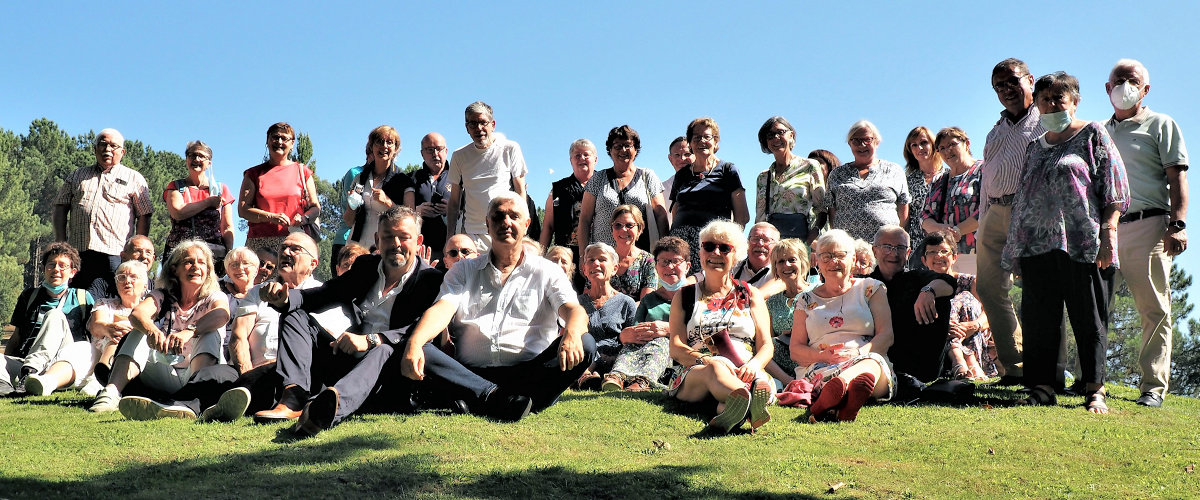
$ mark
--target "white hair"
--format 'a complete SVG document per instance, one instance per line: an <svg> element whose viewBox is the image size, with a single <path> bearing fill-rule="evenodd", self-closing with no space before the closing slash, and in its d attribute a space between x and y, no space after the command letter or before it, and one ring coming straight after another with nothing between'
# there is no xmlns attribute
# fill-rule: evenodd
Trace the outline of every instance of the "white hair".
<svg viewBox="0 0 1200 500"><path fill-rule="evenodd" d="M113 140L123 147L124 139L123 135L117 130L113 128L106 128L98 132L95 138L93 146L98 145L101 139L106 136L111 136Z"/></svg>
<svg viewBox="0 0 1200 500"><path fill-rule="evenodd" d="M586 149L591 151L594 153L598 152L595 146L589 139L584 138L580 138L572 142L569 149L569 154L572 155L579 149Z"/></svg>
<svg viewBox="0 0 1200 500"><path fill-rule="evenodd" d="M855 250L855 240L845 231L841 229L832 229L822 234L814 243L814 249L816 253L822 252L827 248L833 245L837 245L849 251Z"/></svg>
<svg viewBox="0 0 1200 500"><path fill-rule="evenodd" d="M856 122L851 126L847 134L846 139L847 143L849 143L854 134L859 131L865 129L871 132L874 137L878 140L881 140L881 135L878 128L870 121L864 119Z"/></svg>
<svg viewBox="0 0 1200 500"><path fill-rule="evenodd" d="M596 242L588 245L585 249L583 255L586 257L592 250L599 250L608 256L615 266L619 258L619 257L614 248L606 243L602 242Z"/></svg>
<svg viewBox="0 0 1200 500"><path fill-rule="evenodd" d="M1109 79L1111 79L1116 70L1123 68L1133 69L1139 72L1143 80L1141 83L1144 85L1150 83L1150 76L1145 66L1138 60L1127 58L1122 58L1115 63L1110 73Z"/></svg>
<svg viewBox="0 0 1200 500"><path fill-rule="evenodd" d="M904 244L909 247L911 244L910 236L905 229L897 225L888 224L880 227L874 236L873 240L873 244L878 244L881 237L890 234L899 234L903 236Z"/></svg>

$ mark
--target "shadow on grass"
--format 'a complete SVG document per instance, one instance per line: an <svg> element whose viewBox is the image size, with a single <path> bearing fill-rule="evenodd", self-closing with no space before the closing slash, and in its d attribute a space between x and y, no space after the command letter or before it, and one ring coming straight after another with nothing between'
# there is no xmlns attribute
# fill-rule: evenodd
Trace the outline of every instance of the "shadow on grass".
<svg viewBox="0 0 1200 500"><path fill-rule="evenodd" d="M692 484L692 475L710 473L704 466L659 466L643 470L616 472L582 472L558 466L492 472L477 476L443 475L438 469L445 459L424 455L409 454L380 460L360 457L373 451L395 448L399 443L389 438L376 436L355 436L306 446L299 444L252 453L208 457L151 464L128 463L107 473L75 481L61 481L32 478L0 478L0 495L6 498L169 498L184 495L189 498L332 497L384 496L402 498L418 496L488 498L637 498L699 496L703 497L810 498L806 496L759 491L738 491Z"/></svg>

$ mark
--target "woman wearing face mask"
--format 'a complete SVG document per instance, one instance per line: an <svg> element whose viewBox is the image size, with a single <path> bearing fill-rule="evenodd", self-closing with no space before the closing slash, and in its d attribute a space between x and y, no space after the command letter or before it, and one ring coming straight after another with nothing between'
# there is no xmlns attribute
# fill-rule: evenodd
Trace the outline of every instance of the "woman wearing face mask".
<svg viewBox="0 0 1200 500"><path fill-rule="evenodd" d="M619 337L622 344L611 372L604 377L602 389L606 391L626 390L636 392L666 388L660 381L671 364L669 349L669 314L672 300L675 294L686 282L689 269L690 252L687 243L678 237L666 236L656 242L653 255L655 268L661 285L657 290L643 297L634 315L635 325L623 329Z"/></svg>
<svg viewBox="0 0 1200 500"><path fill-rule="evenodd" d="M935 146L950 168L950 173L936 182L925 203L922 212L922 227L927 234L941 233L950 239L950 244L955 245L958 258L957 269L968 274L976 273L976 249L975 232L978 227L979 203L979 194L983 162L972 157L969 138L961 128L950 127L940 130L935 141Z"/></svg>
<svg viewBox="0 0 1200 500"><path fill-rule="evenodd" d="M172 249L186 239L199 239L205 242L218 260L215 270L218 277L226 275L222 260L229 249L233 248L233 207L235 200L227 185L217 182L211 172L212 150L206 143L197 140L187 144L185 158L188 174L186 178L173 181L166 186L163 195L171 220L171 228L161 255L169 255Z"/></svg>
<svg viewBox="0 0 1200 500"><path fill-rule="evenodd" d="M1024 327L1024 378L1032 390L1024 405L1055 405L1056 367L1063 330L1062 313L1065 303L1078 347L1082 381L1085 385L1084 407L1092 413L1107 413L1104 385L1109 310L1106 303L1113 283L1117 224L1120 214L1128 207L1130 195L1125 169L1115 144L1101 124L1077 119L1075 115L1080 98L1078 79L1061 71L1039 78L1034 87L1034 102L1041 113L1040 122L1047 132L1028 146L1022 179L1013 204L1012 221L1002 259L1002 266L1023 277L1022 320Z"/></svg>
<svg viewBox="0 0 1200 500"><path fill-rule="evenodd" d="M832 228L844 230L854 238L871 241L880 227L888 224L899 225L908 219L910 195L904 173L898 164L877 158L876 153L881 140L878 130L870 121L862 120L853 124L846 136L855 160L836 168L831 172L827 183L825 203Z"/></svg>
<svg viewBox="0 0 1200 500"><path fill-rule="evenodd" d="M782 238L798 238L806 242L814 240L820 228L817 219L816 208L822 206L825 189L825 174L819 163L814 160L797 156L792 151L795 145L795 130L787 120L779 115L767 120L758 131L758 138L762 152L774 155L774 160L768 168L757 176L756 222L770 222L778 229Z"/></svg>
<svg viewBox="0 0 1200 500"><path fill-rule="evenodd" d="M922 224L923 208L932 185L941 181L948 170L943 163L943 159L935 147L934 134L925 126L918 126L910 131L906 139L903 154L906 161L906 178L910 196L910 207L908 220L904 222L903 226L910 236L911 241L920 242L925 234ZM909 268L920 268L922 250L914 249L910 255Z"/></svg>

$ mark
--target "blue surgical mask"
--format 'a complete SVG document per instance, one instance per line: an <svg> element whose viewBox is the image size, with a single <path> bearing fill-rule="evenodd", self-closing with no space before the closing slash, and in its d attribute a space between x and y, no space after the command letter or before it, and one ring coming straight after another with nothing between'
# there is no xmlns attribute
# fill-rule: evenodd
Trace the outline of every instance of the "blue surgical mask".
<svg viewBox="0 0 1200 500"><path fill-rule="evenodd" d="M57 296L63 293L68 288L68 283L64 283L60 285L56 286L52 286L46 281L42 281L42 287L53 296Z"/></svg>
<svg viewBox="0 0 1200 500"><path fill-rule="evenodd" d="M1044 113L1040 115L1039 121L1043 128L1054 133L1060 133L1067 129L1073 121L1073 116L1066 110L1053 113Z"/></svg>
<svg viewBox="0 0 1200 500"><path fill-rule="evenodd" d="M668 291L675 292L682 288L685 285L686 279L684 278L679 279L674 285L668 283L664 281L661 282L664 289Z"/></svg>

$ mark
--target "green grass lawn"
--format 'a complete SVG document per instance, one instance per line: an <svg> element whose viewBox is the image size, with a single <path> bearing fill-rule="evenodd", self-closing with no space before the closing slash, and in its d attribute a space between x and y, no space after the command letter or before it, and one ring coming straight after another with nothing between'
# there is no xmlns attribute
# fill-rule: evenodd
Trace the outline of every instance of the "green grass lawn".
<svg viewBox="0 0 1200 500"><path fill-rule="evenodd" d="M476 417L435 414L362 416L309 440L293 440L284 425L260 426L245 418L234 424L199 424L188 421L125 422L118 414L92 415L83 409L84 399L71 391L50 397L0 400L0 498L218 498L387 496L409 498L705 498L728 497L789 498L1098 498L1200 498L1200 473L1188 472L1200 458L1200 400L1171 396L1160 410L1135 406L1136 390L1110 387L1112 415L1090 415L1080 408L1081 397L1061 397L1057 408L1010 407L1015 394L1007 391L981 392L982 402L966 407L924 406L876 406L865 408L855 424L803 424L804 410L772 408L774 419L755 435L745 431L717 437L699 434L706 417L656 394L609 394L568 392L559 404L515 424L496 423ZM845 484L829 494L834 483Z"/></svg>

